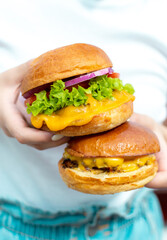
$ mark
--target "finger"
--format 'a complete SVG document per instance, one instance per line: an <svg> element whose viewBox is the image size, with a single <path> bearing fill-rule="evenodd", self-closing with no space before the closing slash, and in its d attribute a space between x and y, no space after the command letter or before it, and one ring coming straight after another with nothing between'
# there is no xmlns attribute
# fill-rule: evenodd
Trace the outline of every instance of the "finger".
<svg viewBox="0 0 167 240"><path fill-rule="evenodd" d="M38 144L45 143L51 140L51 138L53 134L51 133L39 130L28 127L20 128L21 127L17 128L12 132L12 136L16 138L21 144Z"/></svg>
<svg viewBox="0 0 167 240"><path fill-rule="evenodd" d="M160 125L161 132L165 139L165 140L167 144L167 126L164 126L160 124L159 127Z"/></svg>
<svg viewBox="0 0 167 240"><path fill-rule="evenodd" d="M166 142L163 137L161 133L159 131L155 131L155 133L157 136L159 140L160 144L160 152L158 153L156 153L156 157L158 162L158 167L160 172L163 171L167 171L167 147Z"/></svg>
<svg viewBox="0 0 167 240"><path fill-rule="evenodd" d="M6 111L7 116L6 117L7 127L6 127L9 133L14 137L21 143L23 144L36 145L42 145L40 144L45 143L42 147L42 148L43 149L57 146L62 144L66 142L68 138L64 138L63 135L53 135L53 133L51 132L42 131L37 129L28 127L28 125L24 119L23 118L20 112L14 107L15 108L10 108L10 109ZM13 117L11 122L11 119L7 117L9 114L9 112ZM46 146L45 148L45 144L47 144ZM41 148L40 146L37 147L40 148ZM54 141L57 140L59 141Z"/></svg>
<svg viewBox="0 0 167 240"><path fill-rule="evenodd" d="M131 121L137 121L138 120L140 115L136 113L133 113L131 117L130 118Z"/></svg>
<svg viewBox="0 0 167 240"><path fill-rule="evenodd" d="M19 141L20 143L25 144L40 144L46 142L51 141L51 137L53 136L53 133L47 132L32 128L28 127L28 125L24 119L23 118L20 112L14 107L12 109L10 106L10 110L8 107L5 113L4 121L6 125L5 126L9 133ZM11 118L10 116L12 116L12 120Z"/></svg>
<svg viewBox="0 0 167 240"><path fill-rule="evenodd" d="M55 147L57 147L64 144L68 142L70 138L66 137L61 138L60 140L48 142L40 144L29 144L30 146L35 148L39 150L43 150Z"/></svg>
<svg viewBox="0 0 167 240"><path fill-rule="evenodd" d="M24 104L25 99L20 95L19 96L18 100L16 104L17 105L17 109L19 110L21 114L24 118L26 122L27 122L29 126L32 126L31 121L31 115L27 113L26 108Z"/></svg>
<svg viewBox="0 0 167 240"><path fill-rule="evenodd" d="M146 187L151 188L167 188L167 171L163 171L165 172L158 172L154 179L152 181L146 185Z"/></svg>
<svg viewBox="0 0 167 240"><path fill-rule="evenodd" d="M4 132L8 137L12 137L11 133L7 130L9 129L6 129L4 126L2 129Z"/></svg>
<svg viewBox="0 0 167 240"><path fill-rule="evenodd" d="M55 135L53 135L51 139L53 140L51 141L57 141L63 138L63 135L57 134Z"/></svg>
<svg viewBox="0 0 167 240"><path fill-rule="evenodd" d="M133 113L130 119L132 121L140 124L151 129L151 130L155 130L153 129L157 128L157 126L158 124L150 117L146 115L141 114Z"/></svg>
<svg viewBox="0 0 167 240"><path fill-rule="evenodd" d="M141 114L135 113L134 112L130 118L131 121L137 122L142 124L143 122L144 121L145 121L145 116ZM144 120L143 119L144 117Z"/></svg>

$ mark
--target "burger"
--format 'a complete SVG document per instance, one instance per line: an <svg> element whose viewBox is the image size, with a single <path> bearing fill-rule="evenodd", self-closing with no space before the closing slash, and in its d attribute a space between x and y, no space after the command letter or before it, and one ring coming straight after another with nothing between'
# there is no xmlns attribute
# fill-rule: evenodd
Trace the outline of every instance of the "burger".
<svg viewBox="0 0 167 240"><path fill-rule="evenodd" d="M158 169L155 152L161 151L158 140L154 133L148 129L136 123L131 122L127 122L109 131L93 135L72 138L65 150L63 157L59 162L59 169L61 177L68 187L81 192L92 194L112 194L124 191L135 189L142 187L153 179Z"/></svg>
<svg viewBox="0 0 167 240"><path fill-rule="evenodd" d="M28 70L21 84L21 90L22 94L25 99L25 104L28 114L31 114L31 123L36 128L54 132L66 136L77 136L97 133L109 130L125 122L131 115L133 111L133 102L135 98L133 95L134 90L131 84L123 84L119 77L119 74L114 72L111 61L104 51L97 47L92 45L78 43L59 48L45 53L32 61Z"/></svg>

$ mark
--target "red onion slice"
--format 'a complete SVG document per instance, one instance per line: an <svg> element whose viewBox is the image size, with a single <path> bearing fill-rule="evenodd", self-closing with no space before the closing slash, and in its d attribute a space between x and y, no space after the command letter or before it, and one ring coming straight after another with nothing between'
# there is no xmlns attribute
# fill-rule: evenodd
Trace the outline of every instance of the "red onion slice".
<svg viewBox="0 0 167 240"><path fill-rule="evenodd" d="M43 90L50 91L50 85L53 84L52 82L50 83L48 83L41 86L39 86L30 90L27 92L23 94L23 97L27 99L27 98L31 97L34 93L38 93Z"/></svg>
<svg viewBox="0 0 167 240"><path fill-rule="evenodd" d="M83 82L95 77L104 75L109 73L110 74L114 72L112 68L110 67L108 68L103 69L93 72L83 75L80 76L76 78L71 79L65 82L65 86L68 87L72 86L81 82ZM43 90L50 91L50 85L53 83L48 83L30 90L23 95L24 98L28 98L32 96L35 93L37 93Z"/></svg>
<svg viewBox="0 0 167 240"><path fill-rule="evenodd" d="M65 86L67 87L72 86L81 82L83 82L90 79L95 78L95 77L104 75L108 73L110 74L113 73L113 69L109 67L109 68L102 69L97 71L93 72L80 76L76 78L74 78L70 80L65 82Z"/></svg>

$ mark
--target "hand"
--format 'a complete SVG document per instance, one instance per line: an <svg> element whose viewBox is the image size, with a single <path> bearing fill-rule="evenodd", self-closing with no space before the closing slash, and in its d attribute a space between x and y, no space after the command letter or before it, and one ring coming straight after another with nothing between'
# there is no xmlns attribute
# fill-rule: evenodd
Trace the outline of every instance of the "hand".
<svg viewBox="0 0 167 240"><path fill-rule="evenodd" d="M28 69L30 64L30 60L29 62L23 64L19 66L0 74L0 126L3 130L7 136L16 138L21 144L27 144L40 150L46 149L51 147L55 147L67 142L68 138L58 135L57 137L57 141L52 141L53 134L51 133L31 128L30 117L26 112L26 108L24 106L24 99L20 95L20 86L24 76ZM56 140L56 137L53 138Z"/></svg>
<svg viewBox="0 0 167 240"><path fill-rule="evenodd" d="M167 136L167 131L166 127L162 125L157 123L151 118L147 116L139 114L134 113L131 118L130 120L133 121L138 122L138 123L151 129L157 136L159 140L161 149L159 153L156 153L156 157L158 162L158 171L154 179L149 183L146 186L150 188L167 188L167 140L166 142Z"/></svg>

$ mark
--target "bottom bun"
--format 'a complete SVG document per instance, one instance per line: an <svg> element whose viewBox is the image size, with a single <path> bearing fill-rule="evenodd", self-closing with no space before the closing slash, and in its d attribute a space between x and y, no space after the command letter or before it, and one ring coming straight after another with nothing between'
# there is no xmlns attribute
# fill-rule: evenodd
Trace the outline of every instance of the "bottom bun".
<svg viewBox="0 0 167 240"><path fill-rule="evenodd" d="M64 129L60 131L54 132L53 133L57 134L61 134L65 136L80 136L93 134L106 131L114 128L120 125L125 122L129 119L133 112L133 103L134 102L131 101L127 102L118 107L105 112L97 115L93 117L93 119L88 123L84 125L80 126L69 126ZM45 124L42 128L43 129L41 130L50 131L46 125Z"/></svg>
<svg viewBox="0 0 167 240"><path fill-rule="evenodd" d="M95 173L88 171L82 171L78 169L63 168L63 160L62 158L59 162L59 168L60 174L63 180L67 185L68 187L81 192L91 194L99 194L99 195L119 193L120 192L127 191L143 187L145 185L153 179L156 174L158 167L157 161L156 161L149 165L146 165L134 171L123 173L110 173L106 172L100 173Z"/></svg>

